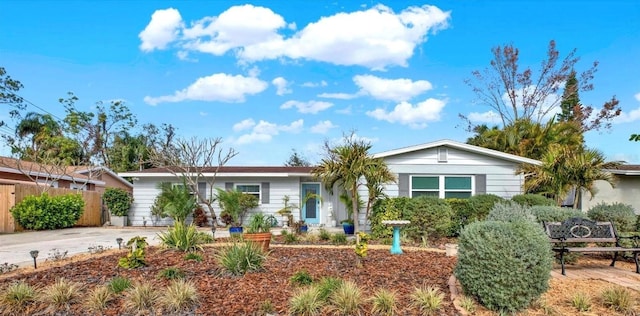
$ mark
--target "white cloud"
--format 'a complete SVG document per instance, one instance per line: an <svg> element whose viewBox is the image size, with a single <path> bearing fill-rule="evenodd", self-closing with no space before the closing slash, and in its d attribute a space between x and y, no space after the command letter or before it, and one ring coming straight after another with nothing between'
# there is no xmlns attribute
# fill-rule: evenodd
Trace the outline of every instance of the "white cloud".
<svg viewBox="0 0 640 316"><path fill-rule="evenodd" d="M202 116L207 116L208 114L209 113L205 112L202 111L198 113Z"/></svg>
<svg viewBox="0 0 640 316"><path fill-rule="evenodd" d="M177 42L182 50L189 50L218 55L222 55L233 49L237 58L245 62L283 58L314 60L339 65L357 65L376 70L383 70L390 66L407 66L408 59L413 57L415 47L427 40L427 34L447 27L450 14L434 6L413 6L396 13L386 6L378 5L369 9L346 13L342 12L327 16L309 24L286 39L279 31L295 31L296 27L291 23L287 24L283 18L268 8L250 5L232 6L218 16L206 17L193 23L188 27L182 27L182 37L163 36L152 44L147 44L150 40L143 39L144 50L163 49L171 42ZM164 34L175 34L178 23L166 24ZM146 28L153 30L151 22Z"/></svg>
<svg viewBox="0 0 640 316"><path fill-rule="evenodd" d="M631 122L638 121L640 120L640 107L637 108L628 112L621 112L619 116L614 119L614 122L619 123L627 123Z"/></svg>
<svg viewBox="0 0 640 316"><path fill-rule="evenodd" d="M305 102L290 100L281 105L280 108L281 109L297 108L299 113L305 113L316 114L329 108L334 105L333 103L321 101L316 101L312 100L312 101Z"/></svg>
<svg viewBox="0 0 640 316"><path fill-rule="evenodd" d="M317 82L306 82L301 85L301 86L306 87L324 87L328 85L326 81L322 80L322 81L315 83Z"/></svg>
<svg viewBox="0 0 640 316"><path fill-rule="evenodd" d="M269 84L256 78L246 77L239 75L234 76L222 73L218 73L210 76L200 78L188 87L176 92L172 95L168 95L156 97L145 96L144 101L151 105L155 105L165 102L178 102L192 100L199 101L240 102L244 102L246 95L251 95L259 93L265 90Z"/></svg>
<svg viewBox="0 0 640 316"><path fill-rule="evenodd" d="M235 131L240 131L252 128L256 124L254 120L250 118L234 124L232 128L234 132Z"/></svg>
<svg viewBox="0 0 640 316"><path fill-rule="evenodd" d="M427 127L427 122L438 121L440 118L440 114L447 101L430 98L413 106L407 102L402 102L396 105L393 111L388 112L383 109L377 109L372 111L368 111L366 114L378 120L383 120L392 123L399 123L403 125L407 125L415 129L421 129Z"/></svg>
<svg viewBox="0 0 640 316"><path fill-rule="evenodd" d="M149 23L142 32L139 33L139 37L141 41L140 47L141 51L150 52L156 49L165 49L167 45L178 38L180 28L183 26L182 18L178 10L171 8L163 10L156 10L152 15Z"/></svg>
<svg viewBox="0 0 640 316"><path fill-rule="evenodd" d="M339 99L346 100L354 99L355 98L359 96L357 94L339 93L322 93L317 95L318 97L323 98Z"/></svg>
<svg viewBox="0 0 640 316"><path fill-rule="evenodd" d="M352 113L352 107L353 106L349 105L348 106L342 109L337 110L334 112L341 114L346 114L348 115Z"/></svg>
<svg viewBox="0 0 640 316"><path fill-rule="evenodd" d="M638 101L640 101L640 93L638 93L634 95L635 99Z"/></svg>
<svg viewBox="0 0 640 316"><path fill-rule="evenodd" d="M261 142L265 143L271 141L273 137L279 134L280 132L297 133L301 131L304 123L302 119L294 121L288 125L280 125L262 120L253 126L251 133L240 136L236 141L237 144L240 145L248 144L256 142ZM248 120L244 120L243 122L236 124L238 125ZM249 126L246 123L245 126ZM252 124L254 122L251 120Z"/></svg>
<svg viewBox="0 0 640 316"><path fill-rule="evenodd" d="M379 100L387 100L399 102L403 101L407 101L433 88L430 82L423 80L413 81L409 79L385 79L370 75L356 75L353 79L356 85L360 87L360 94L367 94Z"/></svg>
<svg viewBox="0 0 640 316"><path fill-rule="evenodd" d="M292 91L289 87L288 89L289 82L285 79L282 77L278 77L274 79L273 79L271 83L277 88L276 94L281 96L285 94L289 94L293 92Z"/></svg>
<svg viewBox="0 0 640 316"><path fill-rule="evenodd" d="M323 121L320 121L310 129L312 133L321 134L326 134L329 130L333 128L337 128L339 126L334 125L331 121L327 120Z"/></svg>
<svg viewBox="0 0 640 316"><path fill-rule="evenodd" d="M499 114L491 110L486 112L481 113L475 112L470 113L467 117L471 122L477 123L498 124L502 123L502 121Z"/></svg>
<svg viewBox="0 0 640 316"><path fill-rule="evenodd" d="M257 66L253 66L253 67L249 69L248 74L251 77L257 77L259 76L261 72L259 68Z"/></svg>

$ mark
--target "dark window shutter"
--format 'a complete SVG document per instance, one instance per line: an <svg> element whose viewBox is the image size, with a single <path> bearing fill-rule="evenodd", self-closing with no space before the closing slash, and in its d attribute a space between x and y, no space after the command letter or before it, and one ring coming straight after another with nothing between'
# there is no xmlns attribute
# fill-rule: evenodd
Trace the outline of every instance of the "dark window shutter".
<svg viewBox="0 0 640 316"><path fill-rule="evenodd" d="M485 194L487 193L486 186L486 174L478 174L476 175L475 176L475 194L477 195L481 194Z"/></svg>
<svg viewBox="0 0 640 316"><path fill-rule="evenodd" d="M206 182L198 182L198 193L202 198L206 200L208 198L207 196L207 192L206 188L207 186Z"/></svg>
<svg viewBox="0 0 640 316"><path fill-rule="evenodd" d="M268 182L262 182L261 185L261 203L264 204L269 204L270 200L270 183Z"/></svg>
<svg viewBox="0 0 640 316"><path fill-rule="evenodd" d="M231 182L226 182L225 185L225 190L233 190L234 186L235 185Z"/></svg>
<svg viewBox="0 0 640 316"><path fill-rule="evenodd" d="M410 197L409 186L409 174L405 174L401 173L398 177L398 190L399 188L398 196L401 197Z"/></svg>

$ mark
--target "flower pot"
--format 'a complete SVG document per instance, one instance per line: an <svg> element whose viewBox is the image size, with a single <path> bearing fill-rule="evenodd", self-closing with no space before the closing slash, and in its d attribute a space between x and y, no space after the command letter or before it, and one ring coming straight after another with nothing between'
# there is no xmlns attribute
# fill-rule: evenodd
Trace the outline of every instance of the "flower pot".
<svg viewBox="0 0 640 316"><path fill-rule="evenodd" d="M298 232L301 233L307 233L308 231L308 225L304 224L306 225L302 225L298 228Z"/></svg>
<svg viewBox="0 0 640 316"><path fill-rule="evenodd" d="M110 217L110 221L112 226L121 227L127 226L127 224L128 216L119 216L111 215Z"/></svg>
<svg viewBox="0 0 640 316"><path fill-rule="evenodd" d="M342 223L344 233L347 235L353 235L354 233L354 225L350 223Z"/></svg>
<svg viewBox="0 0 640 316"><path fill-rule="evenodd" d="M249 233L243 235L244 240L248 242L252 242L257 244L261 247L264 252L268 252L269 251L269 247L272 235L269 231L268 233L253 233L249 234Z"/></svg>
<svg viewBox="0 0 640 316"><path fill-rule="evenodd" d="M239 226L231 226L229 229L229 233L232 234L242 234L243 230L243 227Z"/></svg>

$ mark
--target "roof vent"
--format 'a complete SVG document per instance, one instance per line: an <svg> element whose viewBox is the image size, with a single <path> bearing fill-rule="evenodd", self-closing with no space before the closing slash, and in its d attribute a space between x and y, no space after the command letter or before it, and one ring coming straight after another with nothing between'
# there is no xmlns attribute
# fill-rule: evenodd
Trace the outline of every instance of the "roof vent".
<svg viewBox="0 0 640 316"><path fill-rule="evenodd" d="M438 150L438 162L447 162L447 157L448 153L447 148L443 147L439 147Z"/></svg>

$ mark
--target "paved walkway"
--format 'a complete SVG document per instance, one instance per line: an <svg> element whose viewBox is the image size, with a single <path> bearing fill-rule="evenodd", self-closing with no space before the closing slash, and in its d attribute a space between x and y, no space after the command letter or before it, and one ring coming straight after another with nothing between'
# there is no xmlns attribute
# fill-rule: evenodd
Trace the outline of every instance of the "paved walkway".
<svg viewBox="0 0 640 316"><path fill-rule="evenodd" d="M554 268L551 273L552 277L560 279L599 279L639 291L640 291L640 274L635 273L635 265L623 262L617 262L615 267L610 267L608 261L602 261L602 263L588 263L572 265L566 265L565 271L566 275L561 275L561 269L559 265L554 265Z"/></svg>

